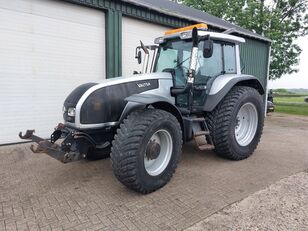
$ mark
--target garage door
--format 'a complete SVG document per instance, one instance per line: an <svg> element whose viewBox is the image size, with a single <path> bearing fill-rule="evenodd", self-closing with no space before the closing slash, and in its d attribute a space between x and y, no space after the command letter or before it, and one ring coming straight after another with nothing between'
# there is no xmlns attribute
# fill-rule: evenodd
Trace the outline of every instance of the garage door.
<svg viewBox="0 0 308 231"><path fill-rule="evenodd" d="M134 70L141 72L142 66L138 64L135 58L135 48L140 45L140 40L146 45L154 44L154 40L155 38L163 35L165 31L170 29L170 28L151 23L139 20L126 17L123 17L122 26L122 70L123 76L132 75Z"/></svg>
<svg viewBox="0 0 308 231"><path fill-rule="evenodd" d="M65 98L73 88L82 83L105 78L104 23L104 13L100 11L60 1L48 0L15 0L13 1L0 1L0 112L0 144L11 143L21 141L17 136L18 132L28 129L36 129L36 134L48 137L57 123L62 121L62 105Z"/></svg>

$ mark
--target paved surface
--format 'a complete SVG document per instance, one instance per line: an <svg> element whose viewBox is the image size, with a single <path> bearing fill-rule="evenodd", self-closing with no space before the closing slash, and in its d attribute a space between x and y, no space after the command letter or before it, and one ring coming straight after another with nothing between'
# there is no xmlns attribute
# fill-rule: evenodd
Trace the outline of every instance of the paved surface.
<svg viewBox="0 0 308 231"><path fill-rule="evenodd" d="M249 159L237 163L219 158L214 153L197 151L196 147L192 144L185 145L181 162L172 180L163 188L149 195L140 195L128 190L117 181L113 175L109 159L92 162L81 161L64 165L43 154L33 154L28 149L29 145L18 145L0 148L0 230L33 230L37 229L46 230L82 230L86 229L93 230L181 230L189 227L199 222L225 207L250 195L283 178L308 169L308 117L274 115L267 118L263 138L257 150Z"/></svg>
<svg viewBox="0 0 308 231"><path fill-rule="evenodd" d="M203 221L186 230L187 231L220 230L283 230L287 231L292 230L308 230L308 172L301 172L280 181L263 190L257 192L237 203L231 205L219 212L207 218Z"/></svg>

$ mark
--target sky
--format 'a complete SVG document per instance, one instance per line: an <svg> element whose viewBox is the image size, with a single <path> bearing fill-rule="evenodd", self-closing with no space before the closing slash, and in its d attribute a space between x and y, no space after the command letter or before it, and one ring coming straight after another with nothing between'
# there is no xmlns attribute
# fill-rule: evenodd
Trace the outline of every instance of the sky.
<svg viewBox="0 0 308 231"><path fill-rule="evenodd" d="M298 73L294 73L289 75L283 75L280 79L271 81L269 81L269 87L270 89L283 88L304 88L308 89L308 36L303 37L299 38L298 39L296 43L301 47L302 51L300 55L300 59L299 64L297 67L299 69Z"/></svg>

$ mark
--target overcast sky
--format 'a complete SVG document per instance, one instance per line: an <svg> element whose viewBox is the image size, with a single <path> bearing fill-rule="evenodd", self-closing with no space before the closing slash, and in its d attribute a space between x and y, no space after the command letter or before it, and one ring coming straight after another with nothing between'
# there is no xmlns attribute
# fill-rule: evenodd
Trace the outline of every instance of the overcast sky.
<svg viewBox="0 0 308 231"><path fill-rule="evenodd" d="M300 72L289 75L285 75L280 78L281 79L270 81L269 84L269 88L304 88L308 89L308 36L304 37L302 37L297 40L297 44L301 47L302 51L301 55L300 56L300 61L298 67L299 71Z"/></svg>

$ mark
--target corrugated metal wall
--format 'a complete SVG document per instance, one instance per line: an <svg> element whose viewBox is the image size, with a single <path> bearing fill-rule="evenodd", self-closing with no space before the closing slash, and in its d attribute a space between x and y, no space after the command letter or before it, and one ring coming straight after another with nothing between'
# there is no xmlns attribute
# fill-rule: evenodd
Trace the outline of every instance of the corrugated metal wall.
<svg viewBox="0 0 308 231"><path fill-rule="evenodd" d="M267 76L268 60L269 45L268 44L257 40L246 38L246 42L240 46L241 62L241 67L244 68L242 71L244 74L248 74L256 76L261 82L264 88L266 87Z"/></svg>

